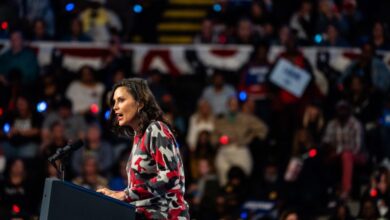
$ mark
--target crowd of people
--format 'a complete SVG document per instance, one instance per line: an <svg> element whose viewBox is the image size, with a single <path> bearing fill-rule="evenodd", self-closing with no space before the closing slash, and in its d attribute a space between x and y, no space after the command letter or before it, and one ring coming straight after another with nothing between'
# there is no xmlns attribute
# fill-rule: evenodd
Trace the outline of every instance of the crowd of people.
<svg viewBox="0 0 390 220"><path fill-rule="evenodd" d="M247 44L253 47L251 59L237 72L226 72L216 69L208 78L201 68L195 75L173 76L154 70L143 73L133 73L128 57L120 48L121 43L129 40L128 25L119 13L105 7L104 1L90 0L69 23L70 32L62 32L58 17L60 13L50 0L2 2L0 11L12 9L19 13L0 13L14 30L1 30L1 36L10 40L10 48L0 55L0 216L29 219L39 214L43 186L45 177L58 177L57 171L47 160L57 149L80 139L85 140L85 146L73 154L66 165L66 180L94 190L102 186L119 191L127 187L126 165L132 141L112 134L108 118L112 86L123 79L136 76L146 78L153 93L175 131L185 165L186 183L186 195L193 219L314 219L321 215L334 219L385 219L390 217L390 171L390 70L376 52L389 49L386 15L379 21L382 11L370 12L377 7L362 8L368 2L351 0L341 1L322 0L316 1L250 1L246 4L239 4L235 1L218 1L221 11L212 9L202 23L202 31L194 37L194 43L233 44ZM49 66L38 66L36 53L24 43L26 39L34 40L94 41L107 42L109 49L102 70L85 65L75 74L57 65L55 58ZM300 50L300 46L316 45L330 47L359 47L362 53L341 73L328 62L317 62L316 68L323 73L329 86L325 94L313 77L314 67ZM301 97L271 82L270 77L275 66L282 59L310 74L311 78ZM272 45L281 45L284 49L273 63L269 59L269 52ZM358 201L360 211L355 215L350 210L350 201ZM278 4L294 6L282 8ZM100 25L92 25L95 19Z"/></svg>

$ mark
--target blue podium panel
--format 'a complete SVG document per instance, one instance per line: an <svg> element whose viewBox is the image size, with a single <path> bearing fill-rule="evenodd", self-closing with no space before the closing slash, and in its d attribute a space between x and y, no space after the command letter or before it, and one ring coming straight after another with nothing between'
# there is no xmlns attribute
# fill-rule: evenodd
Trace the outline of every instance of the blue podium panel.
<svg viewBox="0 0 390 220"><path fill-rule="evenodd" d="M80 186L67 182L65 182L55 179L48 178L45 182L44 194L43 194L41 210L40 216L40 220L122 220L130 220L135 219L135 207L131 205L84 188Z"/></svg>

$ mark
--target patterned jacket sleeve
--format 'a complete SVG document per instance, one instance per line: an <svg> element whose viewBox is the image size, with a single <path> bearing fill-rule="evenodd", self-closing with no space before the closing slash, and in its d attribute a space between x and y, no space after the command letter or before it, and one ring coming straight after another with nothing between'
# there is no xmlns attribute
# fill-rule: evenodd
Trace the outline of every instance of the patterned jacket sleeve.
<svg viewBox="0 0 390 220"><path fill-rule="evenodd" d="M161 196L170 192L174 193L178 190L180 190L180 181L184 181L184 176L180 176L180 169L182 169L182 162L180 156L179 149L178 149L173 135L169 129L162 123L155 122L150 126L148 128L145 135L144 144L146 151L150 154L151 158L149 165L155 165L157 170L157 175L151 178L147 181L134 187L129 188L126 193L128 202Z"/></svg>

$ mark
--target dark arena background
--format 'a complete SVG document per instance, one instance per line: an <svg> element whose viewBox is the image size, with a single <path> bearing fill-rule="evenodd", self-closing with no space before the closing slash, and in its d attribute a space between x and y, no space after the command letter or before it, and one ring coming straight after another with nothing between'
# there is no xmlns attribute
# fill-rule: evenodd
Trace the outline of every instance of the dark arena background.
<svg viewBox="0 0 390 220"><path fill-rule="evenodd" d="M65 180L95 191L99 186L122 191L127 185L126 164L132 145L132 140L116 137L110 129L110 96L113 85L125 78L138 77L146 79L166 118L174 128L185 167L186 183L186 199L190 207L191 219L325 220L378 219L390 219L390 1L386 0L70 0L0 0L0 219L39 219L44 183L46 177L59 178L57 170L46 160L59 149L79 139L84 140L84 147L72 153L65 164Z"/></svg>

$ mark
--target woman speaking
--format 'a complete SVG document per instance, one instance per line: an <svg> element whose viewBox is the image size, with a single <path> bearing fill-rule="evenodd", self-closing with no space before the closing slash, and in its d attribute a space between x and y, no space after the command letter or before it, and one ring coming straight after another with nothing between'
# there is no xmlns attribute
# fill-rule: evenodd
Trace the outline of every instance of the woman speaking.
<svg viewBox="0 0 390 220"><path fill-rule="evenodd" d="M106 195L136 205L136 219L189 219L188 205L184 199L185 185L185 181L183 165L177 143L168 123L163 118L163 113L158 105L145 80L137 78L123 80L114 86L111 98L111 121L115 132L119 135L133 136L133 146L127 163L128 187L123 191L115 191L105 188L99 189L97 191Z"/></svg>

